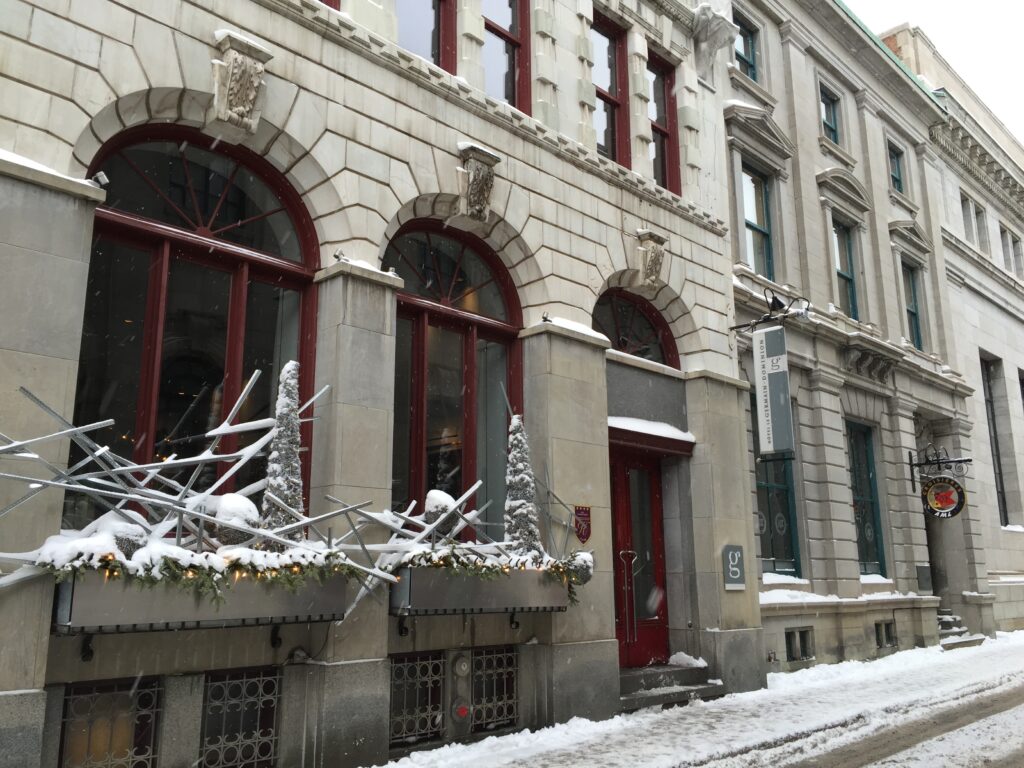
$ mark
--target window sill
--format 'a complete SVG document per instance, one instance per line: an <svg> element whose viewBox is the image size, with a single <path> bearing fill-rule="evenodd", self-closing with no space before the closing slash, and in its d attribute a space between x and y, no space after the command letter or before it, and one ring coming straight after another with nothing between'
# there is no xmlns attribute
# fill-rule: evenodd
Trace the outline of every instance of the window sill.
<svg viewBox="0 0 1024 768"><path fill-rule="evenodd" d="M889 192L889 196L892 203L902 206L910 212L912 216L916 216L920 209L905 193L902 193L895 189L890 187Z"/></svg>
<svg viewBox="0 0 1024 768"><path fill-rule="evenodd" d="M741 72L734 62L728 64L729 78L734 88L741 90L758 101L763 108L771 114L774 110L778 100L768 91L764 87Z"/></svg>
<svg viewBox="0 0 1024 768"><path fill-rule="evenodd" d="M830 156L834 158L844 165L848 170L852 170L856 164L856 159L837 144L824 136L819 136L818 140L820 149L823 155Z"/></svg>

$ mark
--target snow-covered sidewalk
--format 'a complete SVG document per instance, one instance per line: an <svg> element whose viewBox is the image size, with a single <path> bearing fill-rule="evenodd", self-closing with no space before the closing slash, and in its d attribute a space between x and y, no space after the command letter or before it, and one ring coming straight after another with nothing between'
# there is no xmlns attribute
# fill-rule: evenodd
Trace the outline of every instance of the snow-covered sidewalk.
<svg viewBox="0 0 1024 768"><path fill-rule="evenodd" d="M809 758L868 737L883 728L930 718L945 710L960 711L973 701L1024 685L1024 633L1004 633L978 647L945 652L936 647L906 651L875 661L821 665L788 675L772 674L767 689L667 710L646 711L598 722L579 719L532 733L528 731L416 753L388 764L389 768L471 768L526 765L558 768L562 766L671 768L696 765L729 768L774 767ZM991 759L1024 748L1024 734L1007 728Z"/></svg>

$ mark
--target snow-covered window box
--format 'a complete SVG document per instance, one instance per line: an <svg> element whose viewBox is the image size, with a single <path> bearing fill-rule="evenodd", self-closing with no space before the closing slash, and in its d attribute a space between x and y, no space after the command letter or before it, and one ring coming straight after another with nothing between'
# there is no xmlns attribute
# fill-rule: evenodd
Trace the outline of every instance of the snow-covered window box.
<svg viewBox="0 0 1024 768"><path fill-rule="evenodd" d="M399 583L391 585L390 610L393 615L406 616L452 614L541 612L565 611L569 604L569 592L561 577L555 572L546 570L509 568L505 571L499 568L488 574L473 574L461 569L425 565L403 568L398 573Z"/></svg>

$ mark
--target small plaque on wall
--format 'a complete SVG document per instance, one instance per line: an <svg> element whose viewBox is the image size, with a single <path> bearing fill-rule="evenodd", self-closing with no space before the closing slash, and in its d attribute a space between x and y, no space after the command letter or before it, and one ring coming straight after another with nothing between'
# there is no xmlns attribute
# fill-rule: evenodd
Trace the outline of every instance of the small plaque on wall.
<svg viewBox="0 0 1024 768"><path fill-rule="evenodd" d="M724 587L728 591L745 589L745 568L742 545L725 545L722 550Z"/></svg>

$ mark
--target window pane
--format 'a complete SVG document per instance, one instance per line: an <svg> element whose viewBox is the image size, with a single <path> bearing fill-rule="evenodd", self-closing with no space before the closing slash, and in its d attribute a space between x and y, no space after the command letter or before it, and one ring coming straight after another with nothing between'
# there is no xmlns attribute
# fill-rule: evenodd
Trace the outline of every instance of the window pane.
<svg viewBox="0 0 1024 768"><path fill-rule="evenodd" d="M508 424L506 400L507 378L507 348L501 343L478 340L476 346L477 364L477 477L484 482L477 494L477 505L490 501L491 505L484 513L485 533L492 538L501 541L504 535L503 528L505 497L505 480Z"/></svg>
<svg viewBox="0 0 1024 768"><path fill-rule="evenodd" d="M499 25L513 34L518 32L517 26L516 10L517 0L482 0L482 12L484 17L495 24Z"/></svg>
<svg viewBox="0 0 1024 768"><path fill-rule="evenodd" d="M413 413L412 392L413 320L399 316L396 332L395 397L394 412L392 490L392 508L405 510L411 500L412 494L410 479L410 445Z"/></svg>
<svg viewBox="0 0 1024 768"><path fill-rule="evenodd" d="M515 102L516 46L488 31L484 35L483 61L485 80L485 92L494 99L512 104Z"/></svg>
<svg viewBox="0 0 1024 768"><path fill-rule="evenodd" d="M628 469L631 521L632 546L637 555L633 568L634 615L638 619L656 618L662 600L650 599L660 594L655 575L655 555L653 543L651 511L651 479L648 471L637 468Z"/></svg>
<svg viewBox="0 0 1024 768"><path fill-rule="evenodd" d="M663 133L653 132L653 139L649 146L649 153L653 168L653 172L655 180L658 185L663 187L667 186L667 157L666 138Z"/></svg>
<svg viewBox="0 0 1024 768"><path fill-rule="evenodd" d="M439 30L439 5L437 0L402 0L401 9L398 13L398 42L399 46L438 65L440 59L438 42Z"/></svg>
<svg viewBox="0 0 1024 768"><path fill-rule="evenodd" d="M902 269L903 275L903 282L905 302L908 309L916 310L915 271L904 265Z"/></svg>
<svg viewBox="0 0 1024 768"><path fill-rule="evenodd" d="M602 155L610 159L615 159L615 106L598 98L593 115L594 125L597 142L597 151Z"/></svg>
<svg viewBox="0 0 1024 768"><path fill-rule="evenodd" d="M193 455L205 449L210 443L204 434L218 425L222 418L222 402L231 276L227 273L212 270L192 262L175 258L170 267L162 352L154 456L159 460L171 454ZM208 466L197 483L196 488L206 488L216 477L216 467Z"/></svg>
<svg viewBox="0 0 1024 768"><path fill-rule="evenodd" d="M767 229L767 223L765 199L765 183L763 179L744 170L743 175L743 186L744 214L747 221L756 224L762 228Z"/></svg>
<svg viewBox="0 0 1024 768"><path fill-rule="evenodd" d="M90 432L92 439L124 458L132 458L134 451L145 321L150 254L124 245L100 239L94 247L89 271L77 383L74 423L80 425L110 418L115 420L114 426ZM96 516L92 501L83 495L69 494L65 495L63 528L81 528ZM69 466L84 458L84 452L71 443Z"/></svg>
<svg viewBox="0 0 1024 768"><path fill-rule="evenodd" d="M608 337L614 349L635 356L661 363L665 362L665 356L658 331L654 325L640 309L636 301L643 301L638 298L634 301L614 293L605 293L598 299L593 312L593 327Z"/></svg>
<svg viewBox="0 0 1024 768"><path fill-rule="evenodd" d="M246 325L243 352L242 387L257 368L262 374L238 418L238 422L274 417L275 413L280 371L287 362L298 359L300 304L300 292L250 280L246 305ZM262 456L247 463L237 474L236 490L240 490L266 476L266 457ZM239 446L244 447L260 437L260 432L239 433Z"/></svg>
<svg viewBox="0 0 1024 768"><path fill-rule="evenodd" d="M463 337L458 333L430 326L427 335L427 367L426 418L427 464L426 489L437 489L459 497L462 488L463 412Z"/></svg>
<svg viewBox="0 0 1024 768"><path fill-rule="evenodd" d="M749 228L746 230L747 250L753 263L749 265L757 274L768 276L768 265L769 261L768 256L768 238L762 233Z"/></svg>
<svg viewBox="0 0 1024 768"><path fill-rule="evenodd" d="M594 61L592 69L593 84L611 94L615 96L615 79L616 67L614 42L607 36L592 27L591 33Z"/></svg>
<svg viewBox="0 0 1024 768"><path fill-rule="evenodd" d="M651 120L665 126L668 118L666 102L666 84L664 75L647 68L646 73L650 100L648 106L648 115Z"/></svg>

